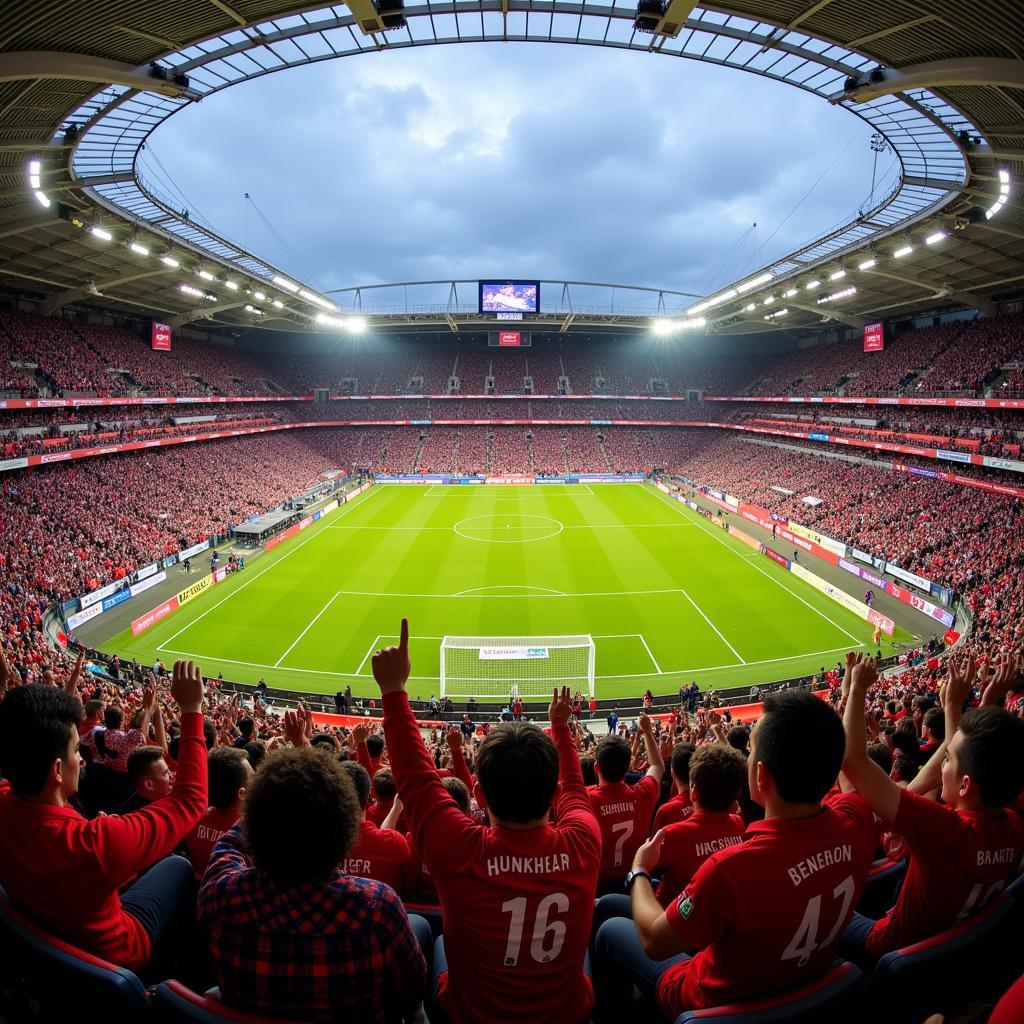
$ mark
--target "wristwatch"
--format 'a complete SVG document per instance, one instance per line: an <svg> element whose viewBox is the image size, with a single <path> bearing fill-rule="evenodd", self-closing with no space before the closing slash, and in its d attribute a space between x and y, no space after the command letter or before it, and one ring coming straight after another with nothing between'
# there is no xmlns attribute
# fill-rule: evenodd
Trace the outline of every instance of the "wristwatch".
<svg viewBox="0 0 1024 1024"><path fill-rule="evenodd" d="M646 878L649 882L652 881L651 876L647 871L640 869L636 870L632 870L625 875L624 888L628 891L630 891L636 879L640 877Z"/></svg>

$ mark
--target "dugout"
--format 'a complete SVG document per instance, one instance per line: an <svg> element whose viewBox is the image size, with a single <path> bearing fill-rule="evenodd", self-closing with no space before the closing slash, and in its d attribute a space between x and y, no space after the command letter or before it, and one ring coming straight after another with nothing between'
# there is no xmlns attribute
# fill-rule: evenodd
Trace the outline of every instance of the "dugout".
<svg viewBox="0 0 1024 1024"><path fill-rule="evenodd" d="M301 510L289 510L285 511L274 511L260 516L251 522L238 525L233 530L233 536L240 545L247 547L259 547L272 537L302 519L305 513Z"/></svg>

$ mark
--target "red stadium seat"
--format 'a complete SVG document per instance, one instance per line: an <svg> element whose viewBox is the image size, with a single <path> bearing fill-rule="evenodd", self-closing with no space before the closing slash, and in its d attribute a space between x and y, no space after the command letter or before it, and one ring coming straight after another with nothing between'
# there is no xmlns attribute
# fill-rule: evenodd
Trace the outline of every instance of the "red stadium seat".
<svg viewBox="0 0 1024 1024"><path fill-rule="evenodd" d="M73 1016L80 1019L131 1021L142 1019L151 1013L151 1005L145 987L134 973L85 952L42 930L13 908L4 892L0 889L0 948L4 949L0 962L0 973L6 976L17 975L14 980L41 1006L43 1019Z"/></svg>
<svg viewBox="0 0 1024 1024"><path fill-rule="evenodd" d="M844 1024L855 1019L856 997L865 982L862 972L852 963L844 961L832 967L828 972L807 985L782 994L753 1001L685 1012L676 1018L675 1024L698 1024L706 1021L718 1024L819 1024L823 1021L833 1024Z"/></svg>
<svg viewBox="0 0 1024 1024"><path fill-rule="evenodd" d="M211 1024L223 1024L228 1021L242 1024L290 1024L285 1018L271 1017L232 1008L226 1005L213 994L200 995L176 980L171 980L155 986L152 995L152 1003L159 1020L172 1024L186 1024L200 1022Z"/></svg>
<svg viewBox="0 0 1024 1024"><path fill-rule="evenodd" d="M869 977L864 996L873 1007L885 1007L896 1021L912 1014L917 1020L961 1002L969 995L971 999L998 991L1002 977L1000 953L1008 923L1012 918L1015 901L1008 895L1002 894L980 912L936 936L886 954L879 960Z"/></svg>

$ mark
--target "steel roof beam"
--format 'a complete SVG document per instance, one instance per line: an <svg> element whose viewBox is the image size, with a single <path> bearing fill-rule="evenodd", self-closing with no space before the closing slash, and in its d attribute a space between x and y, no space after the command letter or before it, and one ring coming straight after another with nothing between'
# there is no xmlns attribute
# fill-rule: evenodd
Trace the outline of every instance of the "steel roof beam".
<svg viewBox="0 0 1024 1024"><path fill-rule="evenodd" d="M895 273L890 270L876 267L866 272L871 275L884 277L917 286L925 290L933 292L938 296L953 298L978 309L987 316L996 316L997 306L986 298L973 292L959 289L950 283L934 280L907 272Z"/></svg>
<svg viewBox="0 0 1024 1024"><path fill-rule="evenodd" d="M899 69L879 69L870 76L878 81L862 80L855 88L835 94L829 98L833 104L849 99L856 103L865 103L880 97L919 88L931 89L952 86L1000 86L1005 88L1024 89L1024 62L1006 58L992 58L969 56L912 65Z"/></svg>
<svg viewBox="0 0 1024 1024"><path fill-rule="evenodd" d="M21 51L0 54L0 81L34 80L49 79L87 81L105 85L115 84L145 92L154 92L167 96L200 99L201 94L173 81L155 78L145 70L123 63L89 55L55 51Z"/></svg>
<svg viewBox="0 0 1024 1024"><path fill-rule="evenodd" d="M40 306L40 313L44 316L49 316L65 306L85 298L98 297L107 288L129 283L133 281L145 279L171 273L174 269L164 266L159 269L140 272L109 279L101 282L88 282L81 287L69 289L47 299ZM117 299L113 296L101 296L106 298Z"/></svg>

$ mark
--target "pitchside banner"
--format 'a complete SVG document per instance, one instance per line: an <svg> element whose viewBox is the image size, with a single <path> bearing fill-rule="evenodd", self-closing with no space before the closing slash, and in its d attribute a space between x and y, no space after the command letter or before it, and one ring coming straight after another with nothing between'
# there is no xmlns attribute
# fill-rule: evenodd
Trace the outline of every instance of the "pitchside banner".
<svg viewBox="0 0 1024 1024"><path fill-rule="evenodd" d="M152 326L152 349L156 351L170 351L172 346L172 329L170 325L153 321Z"/></svg>
<svg viewBox="0 0 1024 1024"><path fill-rule="evenodd" d="M479 652L479 660L516 660L545 659L549 657L549 649L545 647L528 647L511 646L507 647L480 647Z"/></svg>
<svg viewBox="0 0 1024 1024"><path fill-rule="evenodd" d="M864 352L881 351L884 349L884 329L882 323L866 324L864 328L863 345Z"/></svg>

